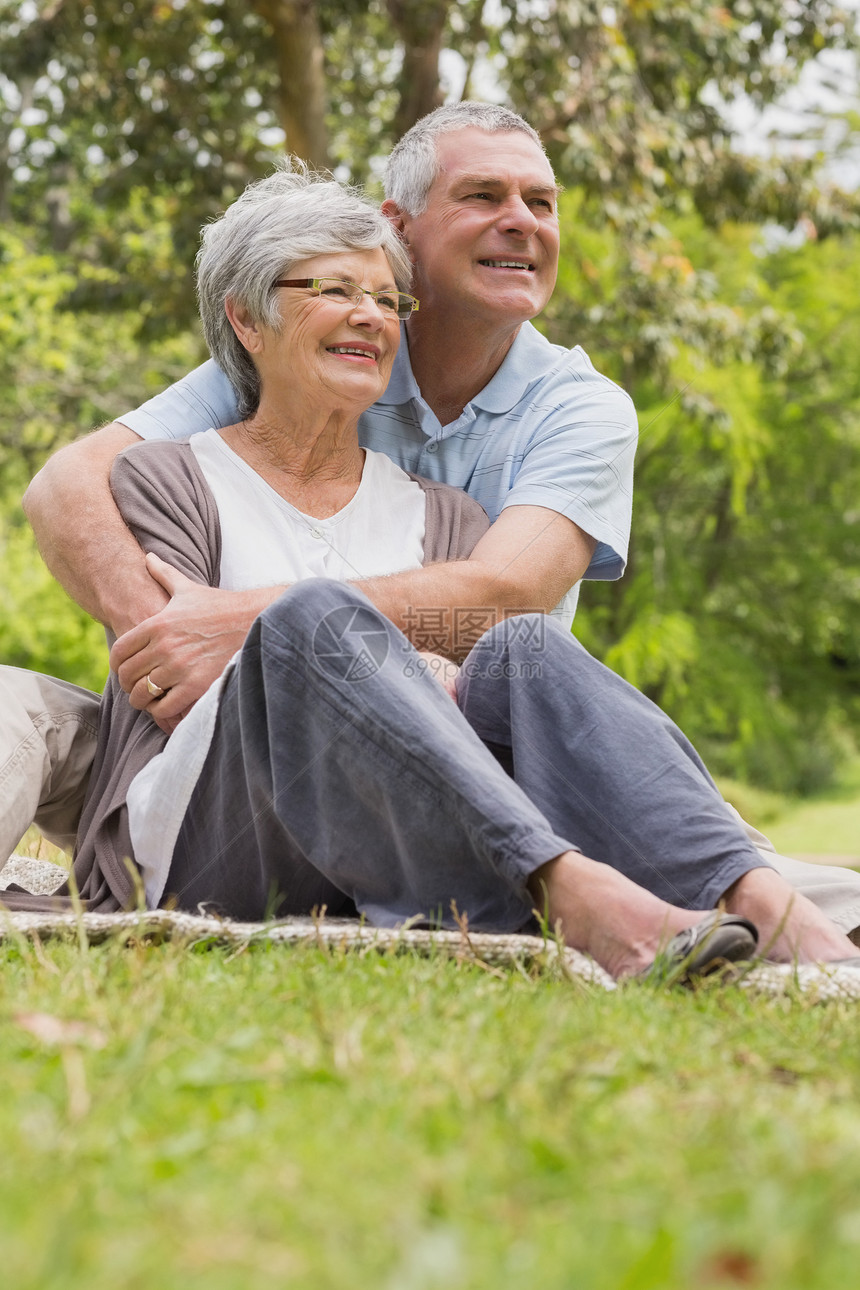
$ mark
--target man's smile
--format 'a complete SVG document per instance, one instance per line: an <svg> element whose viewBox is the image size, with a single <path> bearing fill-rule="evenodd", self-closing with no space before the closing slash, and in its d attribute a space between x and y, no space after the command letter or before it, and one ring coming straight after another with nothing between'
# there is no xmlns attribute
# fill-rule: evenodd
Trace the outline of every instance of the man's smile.
<svg viewBox="0 0 860 1290"><path fill-rule="evenodd" d="M526 270L531 272L535 272L535 264L529 261L518 259L480 259L479 262L483 267L488 267L492 269L503 269Z"/></svg>

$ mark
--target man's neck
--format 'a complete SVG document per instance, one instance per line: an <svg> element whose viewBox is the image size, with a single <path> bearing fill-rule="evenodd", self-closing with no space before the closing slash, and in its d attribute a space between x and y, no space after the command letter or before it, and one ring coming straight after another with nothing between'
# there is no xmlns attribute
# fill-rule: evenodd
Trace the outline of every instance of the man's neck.
<svg viewBox="0 0 860 1290"><path fill-rule="evenodd" d="M457 419L467 404L492 380L508 353L520 329L520 325L501 331L479 330L470 323L458 327L452 320L439 317L433 318L428 310L428 315L414 314L406 327L412 371L423 398L443 426Z"/></svg>

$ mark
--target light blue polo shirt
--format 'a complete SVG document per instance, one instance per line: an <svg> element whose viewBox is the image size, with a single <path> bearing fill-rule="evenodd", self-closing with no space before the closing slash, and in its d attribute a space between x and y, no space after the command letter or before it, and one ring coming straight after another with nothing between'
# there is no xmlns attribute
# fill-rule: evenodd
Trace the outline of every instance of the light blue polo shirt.
<svg viewBox="0 0 860 1290"><path fill-rule="evenodd" d="M529 322L522 327L498 372L455 421L443 427L422 398L412 371L404 332L386 393L359 419L360 440L365 447L384 452L402 468L464 489L485 508L492 522L507 505L539 505L567 516L598 541L585 578L611 580L621 576L626 560L631 518L633 464L637 435L636 414L628 394L597 372L580 346L570 350L549 343ZM237 422L236 396L223 372L211 360L119 421L145 439L184 439L196 432ZM554 612L568 625L573 619L579 587L574 586Z"/></svg>

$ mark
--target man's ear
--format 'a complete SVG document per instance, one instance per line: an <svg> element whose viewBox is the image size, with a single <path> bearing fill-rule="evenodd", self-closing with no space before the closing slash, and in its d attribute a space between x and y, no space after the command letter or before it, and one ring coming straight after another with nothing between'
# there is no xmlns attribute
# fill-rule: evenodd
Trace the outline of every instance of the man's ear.
<svg viewBox="0 0 860 1290"><path fill-rule="evenodd" d="M234 331L244 348L250 353L256 353L262 349L263 341L258 324L252 320L246 307L237 305L231 297L225 301L225 313Z"/></svg>
<svg viewBox="0 0 860 1290"><path fill-rule="evenodd" d="M406 237L406 222L408 218L407 214L401 210L397 203L390 199L386 199L382 204L381 211L393 225L403 240L408 246L408 241Z"/></svg>

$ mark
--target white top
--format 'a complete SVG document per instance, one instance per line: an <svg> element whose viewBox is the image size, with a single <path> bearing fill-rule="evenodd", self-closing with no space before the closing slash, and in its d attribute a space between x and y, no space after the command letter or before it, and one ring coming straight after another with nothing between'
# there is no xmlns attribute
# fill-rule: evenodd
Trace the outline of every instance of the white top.
<svg viewBox="0 0 860 1290"><path fill-rule="evenodd" d="M359 420L359 435L362 445L384 453L405 470L463 489L484 507L492 523L509 505L539 505L565 515L598 541L585 577L614 580L623 574L630 528L634 456L637 436L636 414L629 396L595 369L580 346L569 349L549 343L530 323L525 323L493 379L467 405L458 419L443 427L421 395L408 359L408 329L404 331L386 392ZM186 439L209 426L228 426L239 420L232 386L212 360L120 420L143 438ZM575 585L553 612L568 628L572 622L579 588Z"/></svg>
<svg viewBox="0 0 860 1290"><path fill-rule="evenodd" d="M216 501L222 538L220 587L236 590L279 585L317 576L344 581L356 581L405 569L421 567L425 532L424 494L419 485L381 453L366 451L361 483L352 499L336 514L323 520L304 514L280 496L260 475L228 446L216 429L193 437L190 445Z"/></svg>
<svg viewBox="0 0 860 1290"><path fill-rule="evenodd" d="M217 504L222 543L219 586L231 590L280 585L318 576L346 581L418 568L422 565L425 524L425 495L421 487L382 454L366 451L361 481L354 497L337 514L322 521L302 513L285 501L245 461L229 448L215 429L196 435L191 447ZM157 908L162 898L177 837L213 737L221 695L238 653L178 726L162 751L134 777L127 794L130 833L135 859L141 871L148 907Z"/></svg>

